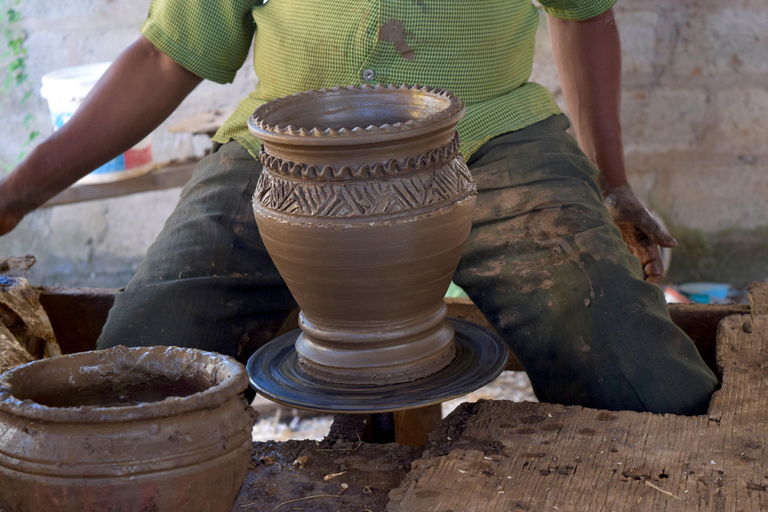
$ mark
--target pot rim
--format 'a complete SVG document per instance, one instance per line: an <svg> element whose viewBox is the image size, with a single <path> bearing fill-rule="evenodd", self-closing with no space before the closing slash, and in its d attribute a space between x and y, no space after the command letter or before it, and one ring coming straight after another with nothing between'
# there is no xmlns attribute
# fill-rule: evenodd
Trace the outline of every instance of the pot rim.
<svg viewBox="0 0 768 512"><path fill-rule="evenodd" d="M264 142L279 144L310 146L341 146L371 144L372 140L384 136L390 141L419 136L456 126L465 113L465 106L463 101L450 90L416 85L373 85L363 84L306 91L274 99L258 107L248 120L249 132ZM327 128L322 130L317 127L301 127L269 123L270 117L285 107L298 102L314 103L322 96L330 95L355 96L377 94L400 94L415 97L422 95L448 100L448 105L443 109L416 120L377 125L345 127L339 129Z"/></svg>
<svg viewBox="0 0 768 512"><path fill-rule="evenodd" d="M244 366L231 357L216 353L194 349L170 346L134 347L117 346L113 348L73 354L35 361L19 366L0 375L0 411L19 417L40 421L80 423L133 421L167 417L219 406L248 387L248 377ZM30 399L20 399L13 395L13 378L22 372L28 371L32 368L37 371L44 370L48 366L55 368L73 368L109 364L118 370L149 363L169 361L178 364L180 360L185 367L200 365L207 368L207 374L218 382L202 391L183 397L168 397L159 401L119 407L93 406L57 407L42 405Z"/></svg>

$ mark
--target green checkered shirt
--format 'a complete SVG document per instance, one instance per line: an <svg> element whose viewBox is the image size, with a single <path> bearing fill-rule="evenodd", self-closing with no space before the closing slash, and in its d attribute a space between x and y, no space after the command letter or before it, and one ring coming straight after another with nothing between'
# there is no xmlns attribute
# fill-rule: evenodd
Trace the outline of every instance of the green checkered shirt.
<svg viewBox="0 0 768 512"><path fill-rule="evenodd" d="M259 105L275 98L311 89L369 83L424 85L450 89L465 101L468 113L458 126L465 160L491 137L528 126L560 112L551 94L540 85L527 81L531 71L538 14L530 0L271 0L262 4L262 0L154 0L142 32L153 44L184 67L203 78L222 83L231 82L247 56L251 41L254 46L254 68L259 80L257 88L241 101L235 112L212 139L222 144L235 139L255 156L261 143L247 131L247 119ZM539 0L547 12L560 18L578 20L594 17L610 8L616 0Z"/></svg>

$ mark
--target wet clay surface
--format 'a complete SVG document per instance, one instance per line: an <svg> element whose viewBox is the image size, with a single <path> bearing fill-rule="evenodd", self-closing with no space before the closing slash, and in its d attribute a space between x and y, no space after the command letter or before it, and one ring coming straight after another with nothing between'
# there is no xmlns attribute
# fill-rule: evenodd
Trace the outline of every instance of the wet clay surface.
<svg viewBox="0 0 768 512"><path fill-rule="evenodd" d="M410 469L412 461L421 455L423 447L411 447L393 443L385 444L373 444L361 442L359 436L361 432L352 424L331 433L321 442L309 440L299 441L253 443L249 472L233 510L249 512L276 511L332 512L339 511L382 511L386 507L388 491L398 486Z"/></svg>
<svg viewBox="0 0 768 512"><path fill-rule="evenodd" d="M68 407L91 406L108 407L136 405L161 401L169 397L184 397L206 390L211 384L201 379L173 379L163 376L156 376L145 380L133 382L109 381L85 388L71 389L58 389L42 394L33 389L26 390L29 394L16 392L17 398L31 400L41 405L52 407Z"/></svg>
<svg viewBox="0 0 768 512"><path fill-rule="evenodd" d="M253 422L252 409L236 395L248 385L245 369L232 358L213 353L176 347L118 348L83 353L36 361L0 375L0 502L10 512L38 512L46 510L61 512L111 512L148 511L224 512L230 509L247 472Z"/></svg>

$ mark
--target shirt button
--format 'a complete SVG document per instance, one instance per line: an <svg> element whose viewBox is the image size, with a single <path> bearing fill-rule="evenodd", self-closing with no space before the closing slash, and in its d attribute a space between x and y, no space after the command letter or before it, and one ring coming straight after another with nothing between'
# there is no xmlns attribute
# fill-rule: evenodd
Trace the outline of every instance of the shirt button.
<svg viewBox="0 0 768 512"><path fill-rule="evenodd" d="M366 69L362 71L362 76L363 80L369 81L374 79L375 75L375 71L372 69Z"/></svg>

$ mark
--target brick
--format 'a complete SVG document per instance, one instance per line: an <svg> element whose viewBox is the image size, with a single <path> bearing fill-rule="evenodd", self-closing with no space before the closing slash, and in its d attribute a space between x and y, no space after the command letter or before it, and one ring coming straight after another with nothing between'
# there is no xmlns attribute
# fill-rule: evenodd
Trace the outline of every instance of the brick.
<svg viewBox="0 0 768 512"><path fill-rule="evenodd" d="M0 246L0 257L31 253L37 257L37 264L31 269L30 278L36 284L52 285L103 286L123 287L132 275L178 200L179 189L167 190L62 206L36 211L27 216L15 230L3 237Z"/></svg>
<svg viewBox="0 0 768 512"><path fill-rule="evenodd" d="M652 207L653 198L652 194L653 190L657 183L657 177L655 172L648 172L648 169L633 169L629 164L627 167L627 173L630 184L636 196L647 206Z"/></svg>
<svg viewBox="0 0 768 512"><path fill-rule="evenodd" d="M669 218L675 225L696 228L711 232L723 230L730 228L749 229L768 226L768 173L764 172L765 165L739 165L735 164L728 166L696 166L689 168L678 168L671 170L669 193L671 197L671 203L667 212Z"/></svg>
<svg viewBox="0 0 768 512"><path fill-rule="evenodd" d="M179 199L180 188L159 191L155 191L115 198L108 200L108 207L105 211L103 218L107 228L100 239L94 245L94 253L118 254L129 257L135 256L143 258L148 248L158 235L164 224L166 219L170 215ZM73 205L74 209L78 209L78 205Z"/></svg>
<svg viewBox="0 0 768 512"><path fill-rule="evenodd" d="M659 21L659 17L657 13L650 11L639 11L635 12L616 12L616 17L621 38L622 52L622 69L624 73L652 73L655 56L656 27Z"/></svg>
<svg viewBox="0 0 768 512"><path fill-rule="evenodd" d="M674 53L670 72L678 76L709 76L720 73L764 73L768 71L768 10L753 11L749 10L723 9L707 15L699 11L685 24L680 27L680 37L677 48Z"/></svg>
<svg viewBox="0 0 768 512"><path fill-rule="evenodd" d="M734 152L754 154L768 154L768 89L752 87L754 88L733 88L721 91L717 95L717 104L719 116L719 135L716 140L717 149L722 152Z"/></svg>
<svg viewBox="0 0 768 512"><path fill-rule="evenodd" d="M75 65L91 63L112 61L118 57L126 48L140 37L139 26L135 26L129 28L109 30L108 37L103 30L87 30L79 32L73 42L73 55L77 60L70 65Z"/></svg>
<svg viewBox="0 0 768 512"><path fill-rule="evenodd" d="M36 28L40 26L55 26L63 29L69 26L78 26L82 27L91 26L123 26L140 25L146 17L152 0L58 0L54 2L47 0L26 0L20 4L25 23L32 24Z"/></svg>
<svg viewBox="0 0 768 512"><path fill-rule="evenodd" d="M39 95L42 75L50 71L71 65L70 60L70 46L76 35L70 32L46 30L30 31L24 44L27 51L27 71L30 82L35 89L35 94Z"/></svg>
<svg viewBox="0 0 768 512"><path fill-rule="evenodd" d="M627 91L622 94L622 124L625 148L626 152L648 153L689 150L695 147L700 125L704 122L706 98L706 94L700 91L657 89Z"/></svg>

